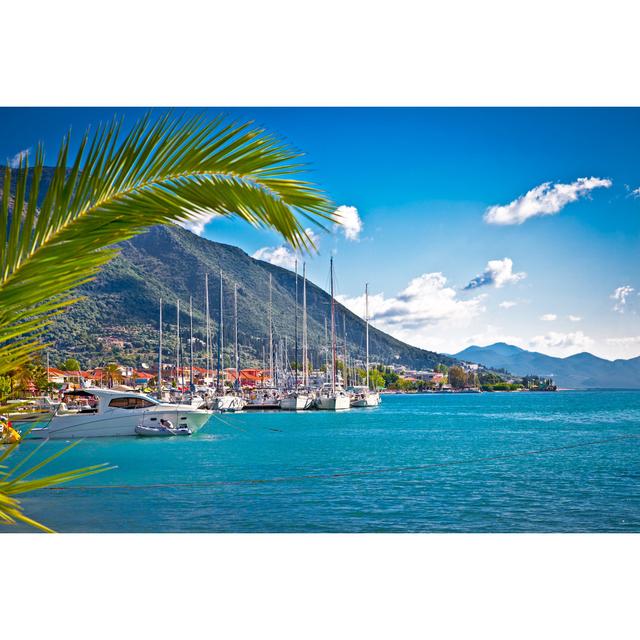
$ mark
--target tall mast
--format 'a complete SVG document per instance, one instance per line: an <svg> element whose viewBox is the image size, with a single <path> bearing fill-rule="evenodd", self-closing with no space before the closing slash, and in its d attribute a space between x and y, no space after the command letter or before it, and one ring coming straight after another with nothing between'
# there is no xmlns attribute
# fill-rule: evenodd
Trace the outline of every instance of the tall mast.
<svg viewBox="0 0 640 640"><path fill-rule="evenodd" d="M236 383L236 387L239 389L241 388L240 379L240 365L238 343L238 318L237 295L237 283L234 283L234 309L235 331L234 329L235 336L234 340L235 344L234 348L235 352Z"/></svg>
<svg viewBox="0 0 640 640"><path fill-rule="evenodd" d="M210 317L209 297L208 274L205 274L205 313L206 317L205 356L205 378L207 377L210 370L210 366L211 346Z"/></svg>
<svg viewBox="0 0 640 640"><path fill-rule="evenodd" d="M369 322L368 299L368 283L365 283L365 315L366 353L366 384L368 390L370 388L369 377Z"/></svg>
<svg viewBox="0 0 640 640"><path fill-rule="evenodd" d="M160 298L159 305L159 336L158 359L158 374L157 378L158 386L158 398L161 399L162 395L162 298Z"/></svg>
<svg viewBox="0 0 640 640"><path fill-rule="evenodd" d="M333 256L330 260L331 297L331 336L332 358L332 390L335 395L336 388L336 346L335 323L335 311L334 288Z"/></svg>
<svg viewBox="0 0 640 640"><path fill-rule="evenodd" d="M193 388L193 326L193 318L192 299L191 295L189 301L190 303L189 308L190 330L190 357L189 361L190 375L189 374L190 389L192 392Z"/></svg>
<svg viewBox="0 0 640 640"><path fill-rule="evenodd" d="M303 386L308 388L308 346L307 323L307 308L306 285L306 263L303 263L303 328L302 347L303 369Z"/></svg>
<svg viewBox="0 0 640 640"><path fill-rule="evenodd" d="M343 329L344 351L344 365L343 369L344 373L344 378L343 383L348 385L348 376L349 378L348 369L348 355L347 342L346 321L346 317L343 312Z"/></svg>
<svg viewBox="0 0 640 640"><path fill-rule="evenodd" d="M295 264L295 315L294 313L295 321L295 366L296 364L295 373L295 389L297 392L298 386L298 371L299 363L298 340L298 263L296 259Z"/></svg>
<svg viewBox="0 0 640 640"><path fill-rule="evenodd" d="M272 315L272 276L273 275L269 274L269 365L270 381L273 386L273 377L274 373L273 368L273 338Z"/></svg>
<svg viewBox="0 0 640 640"><path fill-rule="evenodd" d="M327 323L327 319L325 314L324 322L325 344L324 353L325 351L325 376L327 383L329 378L329 345Z"/></svg>
<svg viewBox="0 0 640 640"><path fill-rule="evenodd" d="M222 381L222 389L224 392L224 380L222 376L222 369L224 365L224 357L223 353L224 345L224 340L223 333L224 329L223 306L223 283L222 270L220 270L220 290L219 319L218 351L217 376L217 385L219 389Z"/></svg>
<svg viewBox="0 0 640 640"><path fill-rule="evenodd" d="M180 368L180 302L177 298L176 305L177 320L176 325L176 388L179 384Z"/></svg>

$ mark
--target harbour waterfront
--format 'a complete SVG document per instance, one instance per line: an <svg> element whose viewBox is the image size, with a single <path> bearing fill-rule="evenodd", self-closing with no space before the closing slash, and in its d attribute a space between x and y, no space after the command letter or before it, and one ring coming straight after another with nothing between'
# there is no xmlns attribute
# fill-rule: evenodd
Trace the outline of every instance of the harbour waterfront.
<svg viewBox="0 0 640 640"><path fill-rule="evenodd" d="M380 407L334 414L319 412L214 414L202 431L192 437L163 439L109 438L86 440L47 468L47 473L106 461L118 469L76 482L72 486L25 495L22 502L31 516L62 532L640 532L640 391L566 392L558 393L501 393L386 396ZM38 443L26 441L20 445L19 457L28 454ZM62 442L48 442L44 450L51 453L66 445ZM2 531L24 530L6 526Z"/></svg>

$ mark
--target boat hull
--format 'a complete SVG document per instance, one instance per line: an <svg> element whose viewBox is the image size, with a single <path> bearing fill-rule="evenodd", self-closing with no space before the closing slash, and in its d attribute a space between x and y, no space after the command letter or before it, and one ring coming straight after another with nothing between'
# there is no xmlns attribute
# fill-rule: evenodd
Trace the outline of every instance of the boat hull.
<svg viewBox="0 0 640 640"><path fill-rule="evenodd" d="M242 397L226 395L221 397L216 398L213 405L215 410L223 412L233 412L242 411L245 405L245 403Z"/></svg>
<svg viewBox="0 0 640 640"><path fill-rule="evenodd" d="M186 426L194 433L201 429L211 416L209 412L201 410L194 410L188 406L165 407L159 405L150 409L136 409L94 414L87 412L65 415L55 416L49 421L36 423L36 427L29 432L28 438L74 439L79 438L136 436L136 427L141 424L158 424L162 418L182 427Z"/></svg>
<svg viewBox="0 0 640 640"><path fill-rule="evenodd" d="M334 411L347 410L351 408L350 399L348 396L343 396L339 395L337 396L321 396L316 401L316 408L320 410Z"/></svg>
<svg viewBox="0 0 640 640"><path fill-rule="evenodd" d="M380 403L380 397L378 393L371 393L366 395L363 397L354 399L351 403L351 407L358 408L377 407Z"/></svg>
<svg viewBox="0 0 640 640"><path fill-rule="evenodd" d="M312 402L310 396L300 394L293 396L288 396L280 400L280 409L287 411L300 411L308 409L311 405Z"/></svg>

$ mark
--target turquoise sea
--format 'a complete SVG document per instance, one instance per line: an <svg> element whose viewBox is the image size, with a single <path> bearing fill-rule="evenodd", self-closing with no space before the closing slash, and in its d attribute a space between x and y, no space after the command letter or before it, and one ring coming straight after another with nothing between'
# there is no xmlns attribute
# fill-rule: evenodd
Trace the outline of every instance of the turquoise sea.
<svg viewBox="0 0 640 640"><path fill-rule="evenodd" d="M201 433L188 439L87 439L48 468L49 472L103 462L117 465L117 469L77 482L63 490L48 490L22 497L27 513L61 532L640 532L640 392L622 391L577 392L384 396L381 407L337 413L246 413L213 417ZM53 452L66 444L49 441L42 451ZM23 442L18 457L27 454L37 443ZM0 531L25 530L0 526Z"/></svg>

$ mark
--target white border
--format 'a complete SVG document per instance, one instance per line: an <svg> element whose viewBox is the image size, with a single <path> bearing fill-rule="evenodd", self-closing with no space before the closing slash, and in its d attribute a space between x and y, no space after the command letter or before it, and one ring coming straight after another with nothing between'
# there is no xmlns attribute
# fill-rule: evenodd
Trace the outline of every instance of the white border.
<svg viewBox="0 0 640 640"><path fill-rule="evenodd" d="M637 78L639 5L625 0L594 1L544 0L450 0L446 2L325 0L314 4L291 0L217 2L189 0L179 2L120 0L92 4L77 0L6 2L2 10L2 42L5 59L2 72L0 105L206 106L261 105L639 105L640 87Z"/></svg>
<svg viewBox="0 0 640 640"><path fill-rule="evenodd" d="M6 536L2 564L3 602L2 632L7 639L46 637L91 640L122 638L276 638L280 639L375 638L435 638L536 638L637 638L637 579L640 563L636 536L622 535L219 535L132 535Z"/></svg>
<svg viewBox="0 0 640 640"><path fill-rule="evenodd" d="M276 0L269 2L142 2L117 0L101 3L35 0L3 4L1 105L209 106L258 105L638 105L637 46L638 5L619 0L570 2L540 1L357 2L329 0L313 3ZM217 634L223 638L424 638L428 633L437 638L623 638L637 635L636 598L638 536L502 536L421 535L386 536L76 535L56 536L4 536L0 572L3 595L1 633L5 638L202 638Z"/></svg>

